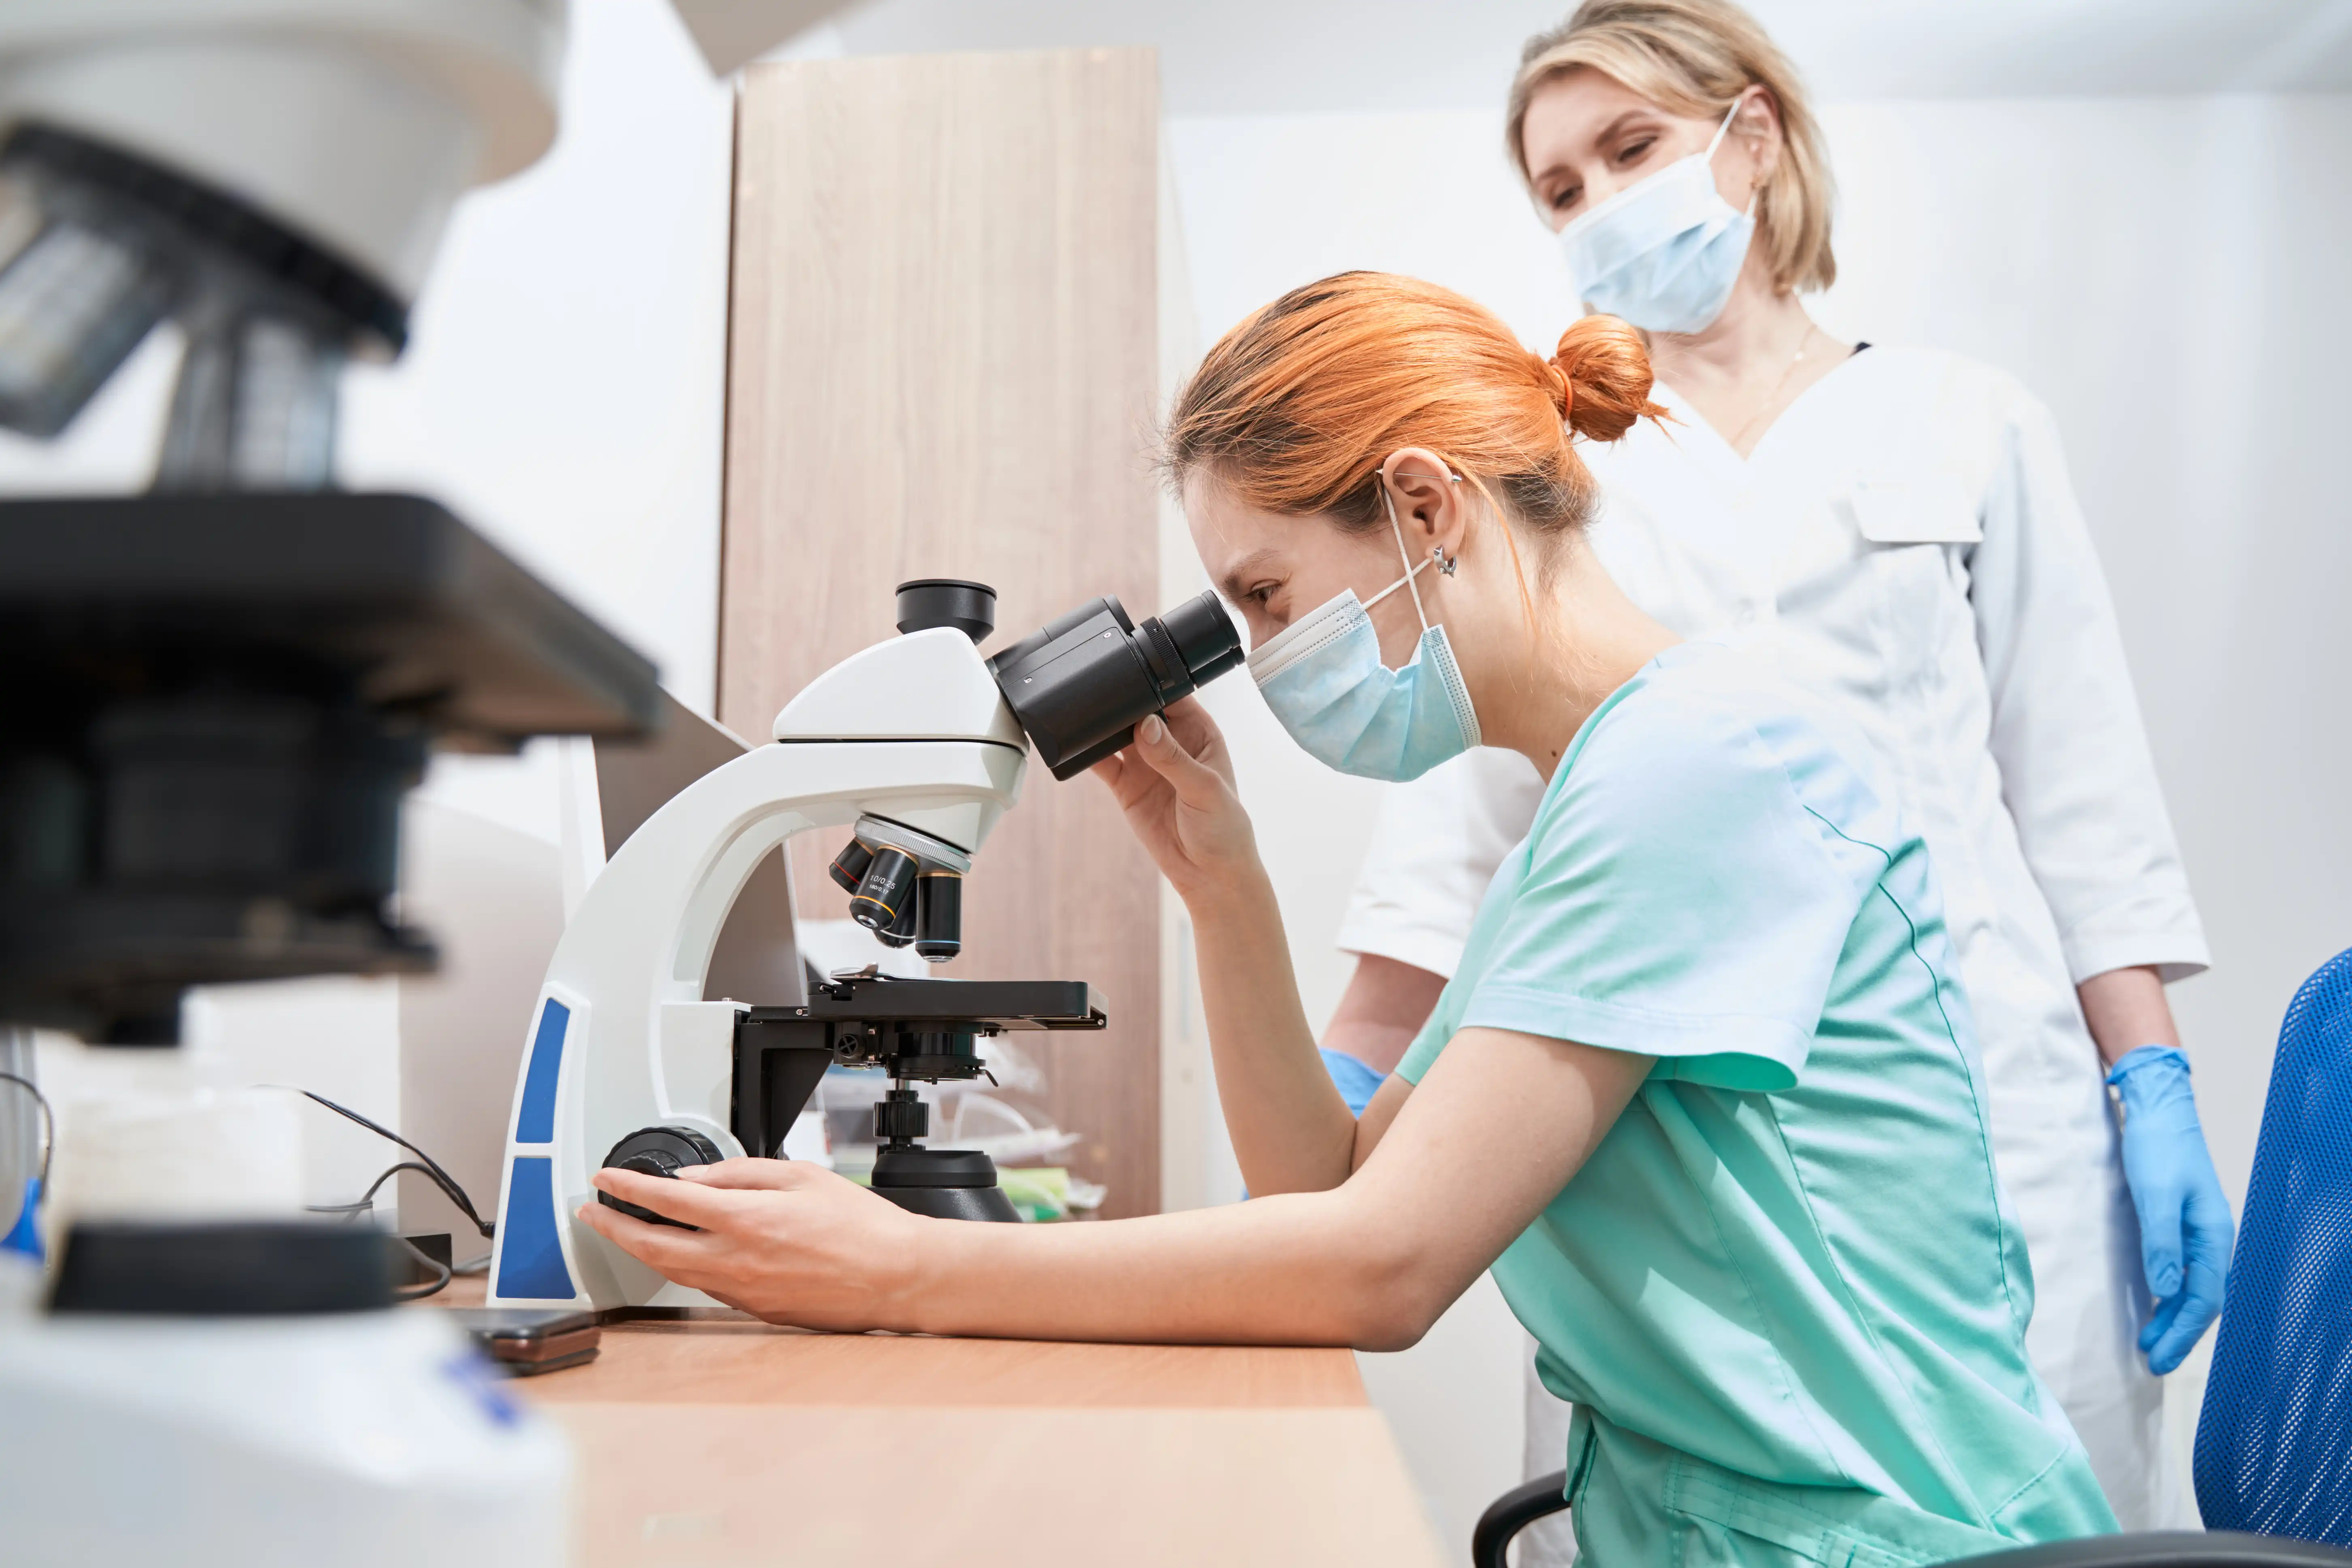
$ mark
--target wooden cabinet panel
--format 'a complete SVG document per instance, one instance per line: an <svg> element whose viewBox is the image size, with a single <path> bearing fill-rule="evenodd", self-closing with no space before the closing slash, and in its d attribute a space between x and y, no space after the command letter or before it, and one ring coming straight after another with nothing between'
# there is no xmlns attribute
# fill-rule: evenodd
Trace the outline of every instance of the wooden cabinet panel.
<svg viewBox="0 0 2352 1568"><path fill-rule="evenodd" d="M1157 508L1150 455L1157 383L1159 115L1156 57L1149 49L1097 49L777 63L747 72L739 108L718 706L722 722L756 742L789 695L837 659L892 632L894 584L926 575L977 579L999 591L997 647L1091 596L1116 593L1138 616L1158 609ZM1059 785L1033 761L1021 806L998 828L967 883L964 955L942 972L959 977L1085 978L1107 998L1112 1026L1104 1035L1025 1036L1050 1078L1045 1104L1059 1124L1087 1134L1069 1164L1111 1187L1107 1213L1147 1213L1159 1207L1159 896L1154 870L1090 778ZM837 843L803 845L796 868L803 915L840 917L843 904L819 868Z"/></svg>

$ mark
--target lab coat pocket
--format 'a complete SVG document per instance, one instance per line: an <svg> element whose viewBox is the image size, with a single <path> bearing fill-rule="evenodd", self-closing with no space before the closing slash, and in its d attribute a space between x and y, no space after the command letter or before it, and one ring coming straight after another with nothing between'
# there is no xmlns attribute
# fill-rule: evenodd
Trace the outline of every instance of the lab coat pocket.
<svg viewBox="0 0 2352 1568"><path fill-rule="evenodd" d="M1875 658L1860 686L1921 722L1933 706L1923 699L1945 682L1955 650L1973 648L1973 629L1967 594L1969 550L1983 538L1978 510L1957 482L1933 472L1858 476L1847 492L1847 504L1860 537L1854 566L1871 603ZM1934 756L1934 737L1922 734L1909 738L1928 746L1917 755ZM1913 747L1907 743L1895 749L1908 754Z"/></svg>
<svg viewBox="0 0 2352 1568"><path fill-rule="evenodd" d="M1847 500L1862 538L1878 545L1939 544L1971 544L1982 540L1982 526L1977 510L1956 481L1935 475L1882 478L1864 475L1853 480Z"/></svg>

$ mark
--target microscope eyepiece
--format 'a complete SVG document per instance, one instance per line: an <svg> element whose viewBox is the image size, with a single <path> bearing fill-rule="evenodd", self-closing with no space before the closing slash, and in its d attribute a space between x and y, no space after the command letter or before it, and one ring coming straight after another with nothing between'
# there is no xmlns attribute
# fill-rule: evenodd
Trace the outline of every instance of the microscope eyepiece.
<svg viewBox="0 0 2352 1568"><path fill-rule="evenodd" d="M1205 592L1172 609L1163 617L1146 621L1146 627L1161 626L1179 653L1196 689L1242 664L1245 656L1234 623L1213 592Z"/></svg>
<svg viewBox="0 0 2352 1568"><path fill-rule="evenodd" d="M988 585L964 580L926 579L901 582L897 589L897 628L903 635L947 625L964 632L975 644L985 640L994 631L995 591Z"/></svg>
<svg viewBox="0 0 2352 1568"><path fill-rule="evenodd" d="M1149 618L1138 627L1113 596L1092 600L995 655L988 663L1005 698L1045 763L1057 779L1066 779L1130 743L1134 726L1243 662L1239 634L1213 593L1205 593L1162 616Z"/></svg>

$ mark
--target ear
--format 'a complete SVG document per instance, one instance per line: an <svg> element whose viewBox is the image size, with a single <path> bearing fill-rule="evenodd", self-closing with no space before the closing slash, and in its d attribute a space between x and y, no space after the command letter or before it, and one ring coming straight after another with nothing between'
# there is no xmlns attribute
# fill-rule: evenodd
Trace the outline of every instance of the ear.
<svg viewBox="0 0 2352 1568"><path fill-rule="evenodd" d="M1459 554L1468 525L1468 499L1464 494L1467 485L1453 476L1452 469L1440 455L1425 448L1410 447L1392 452L1381 466L1381 481L1402 538L1403 548L1414 565L1429 559L1433 548L1442 549L1448 559Z"/></svg>
<svg viewBox="0 0 2352 1568"><path fill-rule="evenodd" d="M1746 89L1733 117L1730 134L1748 147L1755 165L1754 183L1759 188L1769 181L1776 169L1785 141L1780 105L1769 89L1756 83Z"/></svg>

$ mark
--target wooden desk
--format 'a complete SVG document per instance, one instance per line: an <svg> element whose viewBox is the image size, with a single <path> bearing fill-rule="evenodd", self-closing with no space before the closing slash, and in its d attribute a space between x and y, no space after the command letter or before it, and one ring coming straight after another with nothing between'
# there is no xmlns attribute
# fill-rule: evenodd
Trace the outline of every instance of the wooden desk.
<svg viewBox="0 0 2352 1568"><path fill-rule="evenodd" d="M1443 1560L1383 1419L1369 1406L1351 1355L1339 1350L1103 1345L810 1333L735 1319L608 1326L595 1363L509 1385L571 1432L580 1458L580 1560L591 1568L791 1568L1160 1564L1237 1568L1326 1563L1355 1568L1432 1568ZM447 1305L479 1298L478 1281L459 1281Z"/></svg>

